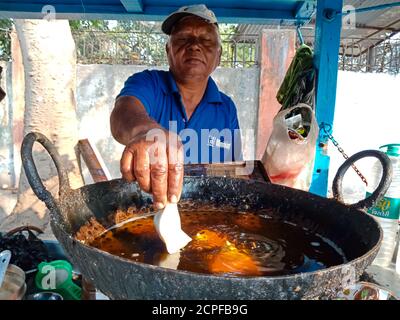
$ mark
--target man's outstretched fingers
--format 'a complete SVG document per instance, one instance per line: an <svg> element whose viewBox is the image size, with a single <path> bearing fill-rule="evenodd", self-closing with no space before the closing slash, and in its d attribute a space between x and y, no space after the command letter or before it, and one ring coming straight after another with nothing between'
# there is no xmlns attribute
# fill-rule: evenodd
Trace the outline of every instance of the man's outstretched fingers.
<svg viewBox="0 0 400 320"><path fill-rule="evenodd" d="M123 179L124 179L129 182L135 181L135 176L133 171L134 169L134 158L133 151L126 147L124 151L123 152L120 162L120 168Z"/></svg>
<svg viewBox="0 0 400 320"><path fill-rule="evenodd" d="M183 172L183 165L179 164L175 164L173 165L169 165L168 176L168 196L169 202L173 203L177 203L181 197L183 180L184 173Z"/></svg>
<svg viewBox="0 0 400 320"><path fill-rule="evenodd" d="M140 188L144 191L149 193L151 191L150 172L150 163L149 154L147 148L144 143L135 148L135 153L134 158L135 156L134 167L134 174L138 183Z"/></svg>
<svg viewBox="0 0 400 320"><path fill-rule="evenodd" d="M156 209L160 209L164 208L167 203L168 179L168 161L166 149L166 145L163 143L155 142L153 145L152 151L150 151L150 157L151 167L150 171L151 179L151 185L153 197L153 201Z"/></svg>
<svg viewBox="0 0 400 320"><path fill-rule="evenodd" d="M173 203L177 203L179 200L181 195L183 182L184 170L184 161L183 146L179 141L177 144L170 144L168 150L169 161L168 170L168 198L169 202Z"/></svg>

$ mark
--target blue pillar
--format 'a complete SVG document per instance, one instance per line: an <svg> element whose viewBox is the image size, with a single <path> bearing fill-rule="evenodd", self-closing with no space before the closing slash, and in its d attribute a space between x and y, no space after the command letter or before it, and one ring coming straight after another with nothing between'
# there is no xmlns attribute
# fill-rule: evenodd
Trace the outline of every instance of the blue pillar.
<svg viewBox="0 0 400 320"><path fill-rule="evenodd" d="M327 154L328 138L322 129L321 123L326 123L332 127L334 116L338 69L338 56L340 44L340 37L342 18L341 12L343 5L343 0L318 0L317 7L315 37L315 66L317 70L316 99L316 114L317 120L320 126L320 132L317 146L313 176L310 192L323 196L327 196L328 184L328 178L330 158Z"/></svg>

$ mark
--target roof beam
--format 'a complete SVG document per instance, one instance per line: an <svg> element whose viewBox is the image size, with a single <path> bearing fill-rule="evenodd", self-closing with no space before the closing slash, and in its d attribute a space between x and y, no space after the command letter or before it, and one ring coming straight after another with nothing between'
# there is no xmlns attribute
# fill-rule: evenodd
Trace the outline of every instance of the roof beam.
<svg viewBox="0 0 400 320"><path fill-rule="evenodd" d="M344 15L347 15L351 13L361 13L371 11L382 10L400 6L400 2L392 2L394 3L382 4L378 5L369 7L357 8L356 8L352 10L347 10L341 13Z"/></svg>
<svg viewBox="0 0 400 320"><path fill-rule="evenodd" d="M391 27L386 27L374 26L363 24L358 24L356 23L355 27L359 29L373 30L382 31L400 32L400 29Z"/></svg>
<svg viewBox="0 0 400 320"><path fill-rule="evenodd" d="M142 0L120 0L121 4L123 5L127 12L143 12L143 5Z"/></svg>
<svg viewBox="0 0 400 320"><path fill-rule="evenodd" d="M308 21L310 20L314 13L316 9L316 3L313 1L301 1L297 6L294 13L294 17L297 19L308 19Z"/></svg>
<svg viewBox="0 0 400 320"><path fill-rule="evenodd" d="M394 24L392 24L385 26L380 26L368 25L364 23L356 23L355 25L356 29L374 30L381 31L400 32L400 28L390 27ZM314 28L315 26L315 20L316 19L312 18L307 26L307 27ZM397 19L396 23L399 22Z"/></svg>
<svg viewBox="0 0 400 320"><path fill-rule="evenodd" d="M372 37L375 35L379 34L382 31L378 30L374 32L370 34L369 34L362 39L356 42L355 45L358 44L364 40ZM385 30L386 30L394 25L395 25L400 22L400 19L398 19L394 21L387 25L382 28Z"/></svg>
<svg viewBox="0 0 400 320"><path fill-rule="evenodd" d="M55 10L55 19L92 19L92 13L96 13L94 19L106 19L106 15L127 14L121 4L116 6L117 5L66 5L52 4ZM12 6L8 3L0 3L0 18L42 19L46 13L41 12L45 5L37 3L12 3Z"/></svg>
<svg viewBox="0 0 400 320"><path fill-rule="evenodd" d="M56 14L55 19L98 19L117 20L124 19L149 21L161 21L172 12L179 8L176 6L147 6L143 7L142 12L129 12L120 4L118 5L86 5L83 7L80 5L54 5ZM290 10L272 10L225 8L211 8L217 16L220 23L277 24L289 25L302 24L308 21L310 17L300 17L296 18ZM0 3L0 18L19 18L42 19L44 15L42 12L43 5L36 3L13 3L11 7L9 3ZM133 0L124 0L127 2Z"/></svg>

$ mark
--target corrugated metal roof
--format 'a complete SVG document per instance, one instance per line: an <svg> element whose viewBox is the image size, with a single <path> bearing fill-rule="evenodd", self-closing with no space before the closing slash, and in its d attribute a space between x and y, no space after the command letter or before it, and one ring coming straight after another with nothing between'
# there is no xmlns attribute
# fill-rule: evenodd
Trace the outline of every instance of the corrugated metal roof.
<svg viewBox="0 0 400 320"><path fill-rule="evenodd" d="M353 55L356 55L378 44L383 40L394 35L400 31L400 6L380 10L357 13L354 20L348 15L343 22L352 21L348 29L345 25L341 32L342 43L341 51L345 50ZM239 36L234 40L240 41L241 37L247 39L258 36L263 29L272 28L279 28L279 26L261 25L251 25L247 24L238 26L238 30ZM344 10L351 7L358 8L364 8L393 3L399 1L381 0L344 0ZM315 19L313 18L310 22L302 28L302 33L306 42L313 43L314 31L314 25Z"/></svg>

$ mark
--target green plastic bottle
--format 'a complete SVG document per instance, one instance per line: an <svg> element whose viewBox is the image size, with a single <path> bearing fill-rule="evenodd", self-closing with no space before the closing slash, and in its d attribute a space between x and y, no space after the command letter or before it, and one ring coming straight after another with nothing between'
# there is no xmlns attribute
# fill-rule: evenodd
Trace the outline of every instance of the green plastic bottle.
<svg viewBox="0 0 400 320"><path fill-rule="evenodd" d="M64 260L56 260L51 262L44 262L40 263L38 267L38 271L35 277L35 283L38 289L45 291L52 291L58 293L62 295L64 299L69 300L81 300L81 288L75 284L72 280L72 267L70 263Z"/></svg>
<svg viewBox="0 0 400 320"><path fill-rule="evenodd" d="M374 264L386 267L390 266L392 261L396 244L398 227L398 222L400 211L400 144L390 144L379 147L381 151L385 152L392 162L393 168L393 178L390 186L384 197L374 206L368 209L368 213L372 215L380 224L384 232L383 239L380 250L374 262ZM380 181L382 174L382 168L380 162L377 160L372 169L372 178L369 179L369 185L367 189L367 196L369 196L376 188Z"/></svg>

